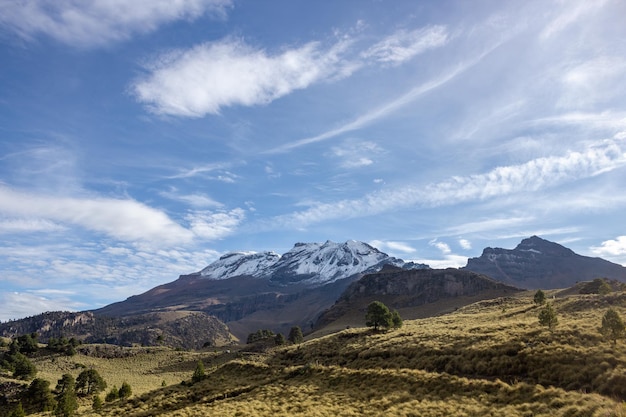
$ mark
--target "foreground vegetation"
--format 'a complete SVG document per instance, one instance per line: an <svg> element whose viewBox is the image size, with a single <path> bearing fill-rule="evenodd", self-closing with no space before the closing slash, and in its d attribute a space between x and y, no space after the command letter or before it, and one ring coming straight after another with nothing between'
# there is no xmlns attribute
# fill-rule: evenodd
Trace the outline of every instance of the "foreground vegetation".
<svg viewBox="0 0 626 417"><path fill-rule="evenodd" d="M98 357L94 355L54 356L35 359L39 377L55 383L63 373L78 375L86 366L97 369L109 386L119 386L127 380L133 388L133 396L102 404L98 412L93 410L92 400L83 399L77 414L81 416L212 416L346 416L369 415L418 416L573 416L626 417L626 344L622 338L614 342L613 335L600 331L606 313L610 308L623 318L626 314L626 293L575 295L553 299L554 291L547 291L545 295L558 319L552 327L541 325L539 317L545 306L535 302L531 293L476 303L443 316L419 320L407 320L399 330L381 331L365 328L353 329L297 344L272 348L265 352L227 351L179 352L163 348L136 348L126 357ZM192 378L199 365L200 360L203 375Z"/></svg>

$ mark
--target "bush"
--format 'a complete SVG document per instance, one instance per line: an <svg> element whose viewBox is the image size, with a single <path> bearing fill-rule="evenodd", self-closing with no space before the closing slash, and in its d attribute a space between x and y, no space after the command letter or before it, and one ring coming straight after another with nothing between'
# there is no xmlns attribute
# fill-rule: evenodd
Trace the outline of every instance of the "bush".
<svg viewBox="0 0 626 417"><path fill-rule="evenodd" d="M540 289L535 293L534 298L534 300L535 304L539 305L543 305L545 302L545 293Z"/></svg>
<svg viewBox="0 0 626 417"><path fill-rule="evenodd" d="M105 397L105 402L112 402L118 399L119 397L119 391L116 386L113 386L110 391L109 391Z"/></svg>
<svg viewBox="0 0 626 417"><path fill-rule="evenodd" d="M94 395L92 405L92 409L97 412L101 411L103 407L103 403L101 398L97 395Z"/></svg>
<svg viewBox="0 0 626 417"><path fill-rule="evenodd" d="M400 315L399 315L398 311L394 310L391 314L392 314L392 324L393 328L397 329L402 327L403 325L403 321Z"/></svg>
<svg viewBox="0 0 626 417"><path fill-rule="evenodd" d="M132 391L131 387L127 382L123 382L118 392L118 395L120 399L124 399L129 397L132 395Z"/></svg>
<svg viewBox="0 0 626 417"><path fill-rule="evenodd" d="M268 329L259 329L254 333L250 333L247 338L247 342L245 343L249 344L268 339L275 337L275 336L274 332Z"/></svg>

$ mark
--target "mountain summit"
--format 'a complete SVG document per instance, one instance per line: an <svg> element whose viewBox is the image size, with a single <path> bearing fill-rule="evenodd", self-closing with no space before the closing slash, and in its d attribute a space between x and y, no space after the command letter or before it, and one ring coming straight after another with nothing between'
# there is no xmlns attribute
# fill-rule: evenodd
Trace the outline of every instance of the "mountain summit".
<svg viewBox="0 0 626 417"><path fill-rule="evenodd" d="M281 256L274 252L236 252L225 254L218 260L206 267L197 274L204 278L220 280L241 276L246 276L266 279L273 283L287 285L296 283L311 286L324 285L359 274L379 271L385 265L391 265L406 269L423 269L429 266L421 264L407 263L400 259L392 257L365 243L352 240L342 243L336 243L329 240L324 243L296 243L293 248Z"/></svg>
<svg viewBox="0 0 626 417"><path fill-rule="evenodd" d="M580 281L586 281L601 277L626 281L626 267L598 258L582 256L557 243L535 236L521 240L516 248L511 250L507 249L486 247L480 257L468 259L467 265L463 269L487 275L497 280L522 288L534 289L539 288L548 289L569 287Z"/></svg>

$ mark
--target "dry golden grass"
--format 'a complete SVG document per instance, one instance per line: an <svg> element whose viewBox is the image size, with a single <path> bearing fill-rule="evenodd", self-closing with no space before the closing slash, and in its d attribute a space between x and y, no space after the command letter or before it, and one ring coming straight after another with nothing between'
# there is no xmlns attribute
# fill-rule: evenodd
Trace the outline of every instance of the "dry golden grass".
<svg viewBox="0 0 626 417"><path fill-rule="evenodd" d="M626 417L626 410L622 402L626 397L626 342L613 343L604 339L598 331L603 313L610 305L626 318L626 293L614 293L606 296L588 295L551 300L557 312L559 323L553 333L540 326L537 318L540 308L532 303L532 294L528 293L516 297L479 302L440 317L406 321L402 329L379 334L363 328L348 330L255 356L228 354L178 352L163 350L140 354L126 360L108 360L84 357L58 358L55 363L40 367L40 374L55 382L63 372L79 373L80 369L71 370L73 361L95 367L111 386L128 380L136 394L131 399L105 405L102 416L351 416L374 415L397 416L501 416ZM209 378L192 386L177 384L159 389L162 380L172 383L190 378L198 358L203 358ZM96 416L85 403L78 415Z"/></svg>

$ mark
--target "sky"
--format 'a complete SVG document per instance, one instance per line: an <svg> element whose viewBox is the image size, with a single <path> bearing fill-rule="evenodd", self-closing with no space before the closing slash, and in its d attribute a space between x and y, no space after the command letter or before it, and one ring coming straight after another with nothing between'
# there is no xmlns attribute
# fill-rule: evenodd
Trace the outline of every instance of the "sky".
<svg viewBox="0 0 626 417"><path fill-rule="evenodd" d="M203 268L230 251L288 251L298 242L363 240L389 255L438 267L460 267L487 247L514 248L522 239L534 235L563 244L581 255L597 256L626 266L626 4L623 0L511 1L342 0L338 1L266 0L92 0L0 0L0 321L56 310L86 310L108 305Z"/></svg>

